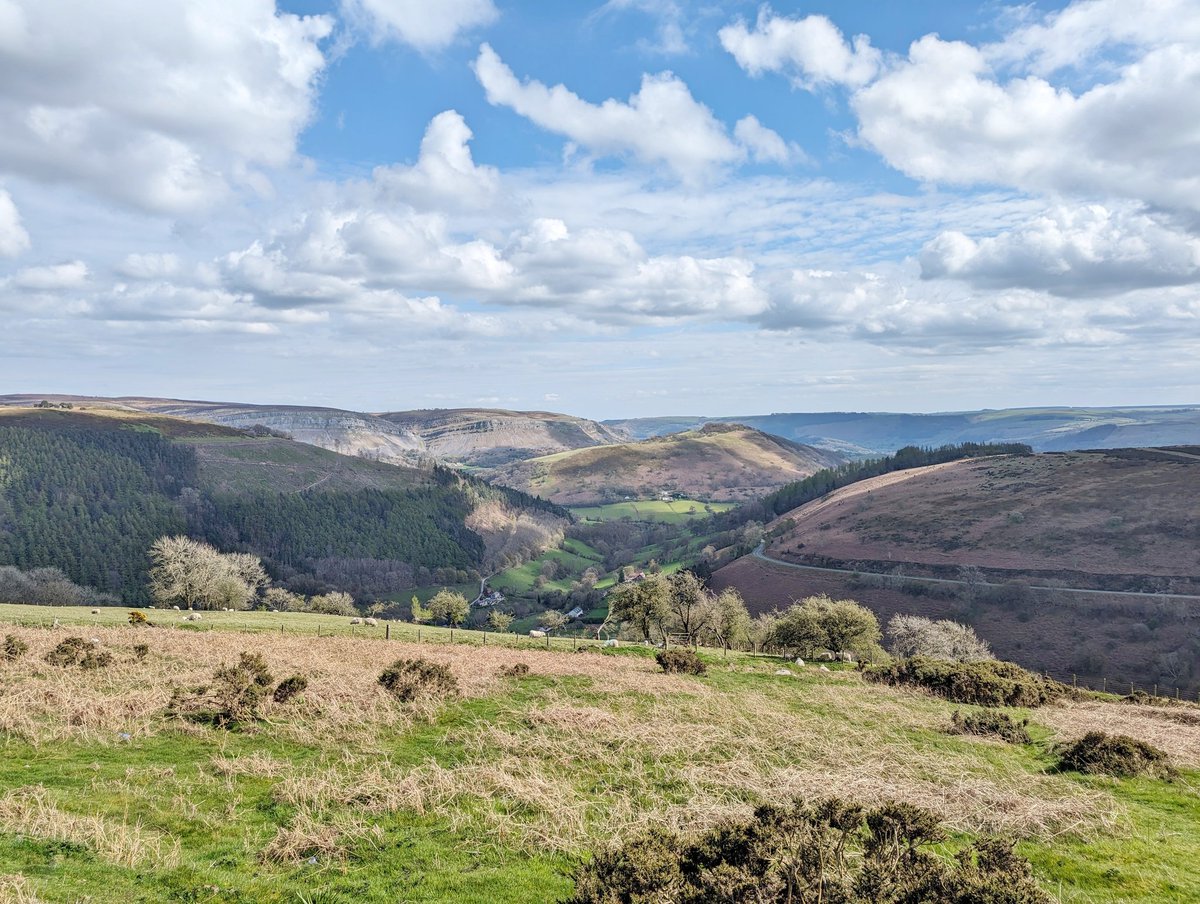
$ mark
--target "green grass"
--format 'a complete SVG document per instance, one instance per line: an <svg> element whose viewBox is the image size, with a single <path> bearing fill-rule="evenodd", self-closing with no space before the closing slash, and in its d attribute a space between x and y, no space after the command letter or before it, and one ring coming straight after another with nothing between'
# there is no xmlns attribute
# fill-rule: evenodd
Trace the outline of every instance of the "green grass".
<svg viewBox="0 0 1200 904"><path fill-rule="evenodd" d="M658 522L676 524L682 524L697 518L705 517L710 513L727 511L734 507L735 503L709 502L687 499L667 501L658 500L644 500L620 502L604 505L571 507L570 511L578 519L584 521L612 521L627 518L633 521Z"/></svg>
<svg viewBox="0 0 1200 904"><path fill-rule="evenodd" d="M566 592L585 570L591 567L603 570L602 559L597 552L578 540L568 540L563 543L564 548L548 550L529 562L496 575L489 579L489 585L505 594L526 595L534 590L534 585L545 563L551 561L558 563L561 577L546 582L543 589L548 591L555 590Z"/></svg>
<svg viewBox="0 0 1200 904"><path fill-rule="evenodd" d="M231 612L201 611L199 622L184 622L184 613L172 610L140 609L152 624L182 631L202 632L225 631L244 633L266 633L283 635L342 636L398 640L412 642L501 645L516 648L545 648L546 641L520 637L512 633L501 635L493 632L415 624L400 621L380 622L377 626L351 625L351 617L282 612L262 612L240 611ZM29 627L51 627L56 621L63 627L114 627L128 625L129 607L101 607L94 616L90 607L53 607L0 603L0 627L7 624ZM551 638L551 648L571 649L571 638ZM430 597L437 590L425 587L424 592Z"/></svg>
<svg viewBox="0 0 1200 904"><path fill-rule="evenodd" d="M1033 744L1019 746L945 733L953 705L932 697L865 683L849 665L789 667L793 675L778 677L779 660L702 650L710 671L701 678L666 678L646 659L654 651L638 646L581 654L546 654L525 641L515 654L464 647L484 640L479 632L455 631L456 647L431 645L449 638L445 630L421 629L429 653L450 661L472 690L422 717L392 723L352 717L337 727L325 714L348 685L376 694L374 675L416 630L394 624L391 645L315 638L316 627L350 635L348 620L294 614L206 613L199 632L119 628L126 611L2 605L0 621L91 626L122 662L108 674L55 673L36 656L63 632L23 631L36 649L27 659L0 665L0 706L10 689L30 701L64 701L53 736L33 737L0 726L0 793L40 785L59 810L133 826L179 841L179 865L118 866L89 844L0 829L0 874L23 874L44 902L238 904L421 902L554 902L570 894L570 869L591 845L604 844L627 814L692 822L717 802L754 804L771 776L826 775L812 793L836 793L859 780L918 788L953 808L961 786L993 788L999 816L1088 793L1097 807L1071 816L1063 829L1020 842L1040 882L1066 902L1148 904L1194 901L1200 885L1200 772L1186 768L1173 780L1111 780L1051 772L1055 735L1049 710L1013 711L1032 720ZM150 731L117 741L123 709L139 705L148 679L188 684L243 647L261 650L278 673L283 659L312 662L311 705L268 710L265 722L245 732L184 725L154 715ZM278 789L288 778L347 775L345 788L360 788L353 775L384 762L397 779L431 769L458 789L425 805L369 812L351 799L316 811L321 820L362 816L378 833L347 843L343 856L286 864L260 861L259 853L299 812ZM68 727L83 692L119 720L92 733ZM287 765L282 773L218 774L213 762L268 755ZM533 673L522 680L495 677L498 661L526 661ZM958 814L990 815L981 797L966 796ZM153 648L144 666L127 658L135 639ZM941 849L947 855L974 836L963 830ZM1130 709L1113 703L1114 720ZM359 639L383 632L357 629Z"/></svg>

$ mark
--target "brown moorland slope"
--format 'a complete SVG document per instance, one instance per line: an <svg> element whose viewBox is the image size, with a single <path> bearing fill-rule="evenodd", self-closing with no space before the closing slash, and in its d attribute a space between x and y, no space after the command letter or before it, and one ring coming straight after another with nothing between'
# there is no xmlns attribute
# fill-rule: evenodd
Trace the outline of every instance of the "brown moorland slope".
<svg viewBox="0 0 1200 904"><path fill-rule="evenodd" d="M963 566L975 566L996 580L1026 579L1034 583L1054 582L1069 586L1156 592L1200 593L1200 458L1169 450L1116 450L970 459L890 474L854 484L784 515L776 522L770 555L800 563L885 571L902 563L907 573L955 578Z"/></svg>
<svg viewBox="0 0 1200 904"><path fill-rule="evenodd" d="M810 571L747 556L716 572L715 587L738 587L756 612L787 605L790 600L821 593L861 600L885 621L896 613L911 613L970 622L1001 657L1098 687L1107 679L1124 692L1130 682L1193 694L1200 688L1200 602L1165 594L1200 594L1200 460L1191 449L1013 456L968 460L891 474L849 486L788 513L774 522L765 555L794 564L831 567L840 571ZM1108 589L1109 593L1076 593L1036 587ZM961 581L957 584L925 583L922 576Z"/></svg>
<svg viewBox="0 0 1200 904"><path fill-rule="evenodd" d="M612 502L628 498L643 499L666 493L710 501L741 501L755 498L826 467L835 467L845 460L837 454L784 440L741 425L707 424L703 429L631 443L608 445L533 459L496 469L492 476L499 482L565 505L585 505Z"/></svg>

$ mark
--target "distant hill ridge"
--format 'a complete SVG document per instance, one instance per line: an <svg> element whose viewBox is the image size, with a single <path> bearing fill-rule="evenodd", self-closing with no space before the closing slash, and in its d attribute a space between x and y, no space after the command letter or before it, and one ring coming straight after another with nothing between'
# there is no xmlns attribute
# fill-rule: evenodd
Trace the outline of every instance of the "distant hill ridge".
<svg viewBox="0 0 1200 904"><path fill-rule="evenodd" d="M864 412L781 413L722 417L671 417L610 420L603 424L639 439L693 429L711 422L737 422L791 440L852 455L886 455L908 445L935 447L966 442L1016 442L1028 444L1036 451L1066 451L1091 448L1117 448L1192 444L1200 442L1200 405L1115 408L1056 407L989 410L927 414Z"/></svg>
<svg viewBox="0 0 1200 904"><path fill-rule="evenodd" d="M296 440L336 452L400 464L414 465L429 459L470 466L489 467L515 460L577 448L624 441L627 435L591 420L549 412L521 412L493 409L437 409L372 413L316 406L253 404L140 397L90 397L86 396L21 394L0 396L0 405L28 406L43 401L157 413L241 429L261 426L287 434Z"/></svg>

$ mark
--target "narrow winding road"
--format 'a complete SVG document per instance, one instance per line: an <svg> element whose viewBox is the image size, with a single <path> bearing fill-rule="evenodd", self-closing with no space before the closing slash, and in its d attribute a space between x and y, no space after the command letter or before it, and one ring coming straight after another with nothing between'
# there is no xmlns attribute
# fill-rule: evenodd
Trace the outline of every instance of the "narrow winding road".
<svg viewBox="0 0 1200 904"><path fill-rule="evenodd" d="M1029 585L1031 589L1066 593L1123 597L1133 596L1167 600L1175 599L1200 602L1200 595L1150 592L1101 590L1043 585ZM860 571L803 565L787 561L765 554L765 543L760 543L751 554L755 558L770 563L801 571L849 575L854 574L865 576L885 578L892 578L896 576L884 573ZM922 582L957 586L970 586L969 582L957 580L916 576L905 576L910 579ZM975 582L974 586L999 587L1004 585L991 582Z"/></svg>

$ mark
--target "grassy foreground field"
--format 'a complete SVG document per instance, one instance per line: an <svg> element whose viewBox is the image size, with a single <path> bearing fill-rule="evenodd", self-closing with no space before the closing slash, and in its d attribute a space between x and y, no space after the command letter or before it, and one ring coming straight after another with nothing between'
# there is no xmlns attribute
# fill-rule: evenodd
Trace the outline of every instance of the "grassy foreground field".
<svg viewBox="0 0 1200 904"><path fill-rule="evenodd" d="M865 683L856 671L789 665L781 676L779 660L712 654L705 677L662 675L645 649L519 649L474 643L416 643L351 633L347 620L325 618L319 638L313 616L205 612L202 630L121 626L124 610L81 611L0 606L0 635L11 633L29 645L27 654L0 666L0 902L548 902L571 894L570 869L589 851L656 824L697 829L770 799L837 794L870 803L893 797L940 813L956 833L945 854L978 832L1013 833L1044 886L1065 902L1193 902L1200 887L1200 727L1194 711L1091 701L1030 711L1034 744L1017 746L947 733L953 706L930 697ZM298 673L310 682L297 701L265 704L261 720L235 731L167 716L172 689L200 686L245 649L261 653L276 680ZM1099 779L1052 771L1051 745L1094 728L1125 732L1164 747L1182 771L1173 781ZM379 672L400 656L422 656L450 667L461 693L439 705L399 703L379 686ZM42 657L70 633L96 639L115 661L94 671L50 665ZM515 662L530 667L526 677L500 677ZM150 612L164 624L180 613Z"/></svg>

